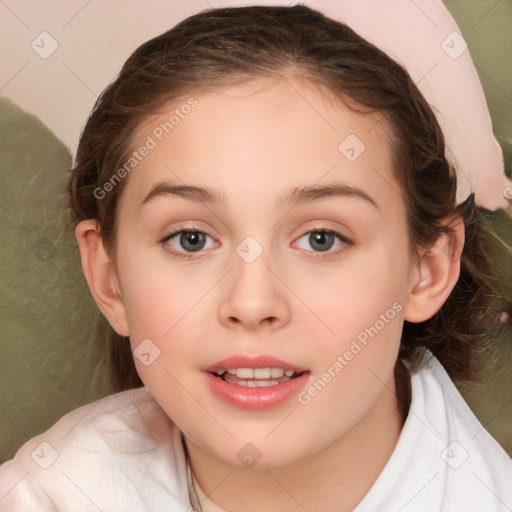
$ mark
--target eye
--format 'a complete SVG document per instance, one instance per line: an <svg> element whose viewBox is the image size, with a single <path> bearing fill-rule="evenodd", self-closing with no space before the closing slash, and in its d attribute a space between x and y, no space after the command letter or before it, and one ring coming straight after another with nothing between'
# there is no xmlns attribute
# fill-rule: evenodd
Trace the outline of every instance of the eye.
<svg viewBox="0 0 512 512"><path fill-rule="evenodd" d="M209 235L195 228L188 228L175 231L171 233L164 238L160 242L171 255L182 258L189 258L205 249L218 245ZM353 242L342 234L334 230L321 228L309 231L300 237L299 241L306 238L306 243L312 247L314 253L310 257L317 258L326 258L336 256L348 248L354 246ZM331 250L335 245L338 240L338 246L336 250ZM208 237L213 242L208 246L207 241ZM308 248L299 245L300 249L305 249L311 252Z"/></svg>
<svg viewBox="0 0 512 512"><path fill-rule="evenodd" d="M165 249L174 255L185 258L190 257L195 253L199 252L204 249L210 247L215 245L215 242L209 247L206 247L206 242L207 238L213 240L210 236L203 232L193 228L189 229L184 229L176 231L166 236L161 242Z"/></svg>
<svg viewBox="0 0 512 512"><path fill-rule="evenodd" d="M337 255L349 247L353 246L353 242L342 234L334 230L326 229L318 229L316 230L309 231L300 237L299 240L306 238L306 244L309 244L315 252L328 253L327 255L315 254L312 256L315 258L329 257ZM337 250L331 251L331 250L336 243L336 238L338 241L338 245ZM307 250L308 248L300 245L299 247Z"/></svg>

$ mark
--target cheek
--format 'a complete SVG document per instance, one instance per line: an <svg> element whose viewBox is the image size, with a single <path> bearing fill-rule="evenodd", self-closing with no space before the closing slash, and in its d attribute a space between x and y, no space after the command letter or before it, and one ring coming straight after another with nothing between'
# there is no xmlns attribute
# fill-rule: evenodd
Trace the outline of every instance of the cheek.
<svg viewBox="0 0 512 512"><path fill-rule="evenodd" d="M395 317L396 310L401 308L406 296L408 280L408 265L406 249L393 250L386 244L375 244L374 246L355 252L339 265L333 265L329 268L313 271L306 270L294 277L289 273L289 279L295 281L292 289L310 311L304 311L304 315L312 325L316 325L319 335L326 339L332 338L332 346L336 349L342 349L344 343L353 339L366 328L378 322L377 327L381 328L380 315L388 313L388 317ZM297 310L305 308L302 304L297 303ZM400 304L393 308L394 303Z"/></svg>
<svg viewBox="0 0 512 512"><path fill-rule="evenodd" d="M215 282L216 276L211 268L208 273L202 272L195 272L191 267L167 258L164 252L152 251L130 251L130 257L120 261L119 266L123 285L124 303L131 335L134 339L140 338L153 337L157 339L167 336L181 321L187 321L187 316L194 310L208 290Z"/></svg>
<svg viewBox="0 0 512 512"><path fill-rule="evenodd" d="M198 349L204 342L205 335L210 334L204 326L203 320L207 314L209 322L215 317L215 310L211 308L211 297L208 293L218 280L218 272L212 268L201 271L193 271L189 267L168 261L163 255L153 259L150 252L142 254L132 251L129 259L120 262L119 266L122 271L124 300L130 334L130 342L138 372L144 383L159 397L163 389L166 396L169 391L174 396L179 396L183 390L173 376L180 382L187 382L187 391L194 391L195 381L189 382L192 369L197 370ZM137 359L138 352L151 353L151 364L143 358ZM187 397L186 393L178 403L183 403Z"/></svg>
<svg viewBox="0 0 512 512"><path fill-rule="evenodd" d="M338 293L340 304L337 314L333 313L333 302L325 301L324 322L333 330L334 334L319 324L318 331L323 332L310 347L310 352L314 354L315 372L307 386L298 399L301 405L297 419L303 420L311 434L322 432L323 440L318 440L318 449L328 440L334 440L342 433L347 432L362 419L383 393L393 393L385 388L392 385L393 372L398 353L403 323L403 307L398 294L387 281L388 289L381 283L375 283L363 291L354 294L350 284L346 283L345 292ZM327 413L330 418L329 422L324 421Z"/></svg>
<svg viewBox="0 0 512 512"><path fill-rule="evenodd" d="M311 389L314 400L320 408L347 412L346 419L360 417L383 389L383 384L391 377L398 352L403 324L403 308L407 279L407 253L405 249L398 252L390 251L388 246L365 252L361 251L345 268L338 268L336 272L331 272L329 280L304 279L296 294L307 298L307 302L316 317L307 312L307 325L302 325L312 338L309 350L317 355L319 372L313 377L319 390ZM308 401L312 396L308 394L303 401ZM313 339L313 330L318 333ZM320 286L313 286L320 281Z"/></svg>

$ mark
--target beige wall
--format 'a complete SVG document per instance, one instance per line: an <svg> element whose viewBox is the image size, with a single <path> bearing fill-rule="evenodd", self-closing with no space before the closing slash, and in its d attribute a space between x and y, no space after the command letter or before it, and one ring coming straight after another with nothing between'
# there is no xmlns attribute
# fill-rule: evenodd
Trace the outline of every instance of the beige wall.
<svg viewBox="0 0 512 512"><path fill-rule="evenodd" d="M201 10L233 4L242 5L244 2L189 0L185 1L167 0L132 1L80 0L7 0L0 3L0 44L3 49L0 70L0 94L9 97L24 109L36 115L67 145L74 150L82 127L97 97L108 83L113 79L128 56L143 42L167 30L184 18ZM36 39L35 45L39 45L41 52L53 44L46 35L42 43L38 36L45 31L59 44L57 50L44 60L31 48L31 43ZM279 1L266 3L284 5L291 2Z"/></svg>
<svg viewBox="0 0 512 512"><path fill-rule="evenodd" d="M0 44L3 49L0 70L0 94L9 97L24 109L36 115L66 144L74 151L80 131L97 96L118 71L129 54L142 42L168 29L184 17L207 8L231 5L269 4L289 5L297 1L281 0L256 2L244 0L151 0L147 1L95 0L5 0L0 3ZM474 59L479 65L479 71L494 122L495 131L503 139L512 140L511 118L512 109L512 37L506 27L512 26L512 1L491 2L478 0L450 1L446 3L459 25ZM46 59L41 58L31 46L32 41L40 53L51 50L52 41L46 36L39 37L42 32L48 32L58 45L57 50ZM329 8L329 4L339 4L342 0L316 0L316 4ZM417 2L424 6L429 2Z"/></svg>

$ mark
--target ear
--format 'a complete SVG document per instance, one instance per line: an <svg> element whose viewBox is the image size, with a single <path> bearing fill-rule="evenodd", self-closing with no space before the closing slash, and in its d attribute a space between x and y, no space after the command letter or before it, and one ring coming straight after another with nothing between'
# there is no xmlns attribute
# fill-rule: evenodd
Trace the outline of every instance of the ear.
<svg viewBox="0 0 512 512"><path fill-rule="evenodd" d="M430 318L439 310L450 294L460 276L460 260L464 244L464 225L462 219L458 216L448 223L453 232L441 235L432 247L424 252L412 274L412 289L407 298L404 310L404 319L410 322L421 322Z"/></svg>
<svg viewBox="0 0 512 512"><path fill-rule="evenodd" d="M129 336L126 314L119 283L112 263L106 251L100 234L99 223L92 218L79 222L75 230L75 236L79 247L84 275L94 299L101 311L118 334L122 336Z"/></svg>

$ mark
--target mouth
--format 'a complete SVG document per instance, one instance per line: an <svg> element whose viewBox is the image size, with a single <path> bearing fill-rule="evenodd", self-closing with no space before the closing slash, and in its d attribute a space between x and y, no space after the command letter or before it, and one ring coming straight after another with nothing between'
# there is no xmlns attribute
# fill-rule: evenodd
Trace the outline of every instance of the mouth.
<svg viewBox="0 0 512 512"><path fill-rule="evenodd" d="M228 404L237 408L257 410L271 409L288 401L308 384L311 374L309 370L294 365L269 355L241 355L225 359L203 369L206 376L206 381L213 394Z"/></svg>
<svg viewBox="0 0 512 512"><path fill-rule="evenodd" d="M305 373L304 371L300 372L273 367L257 368L243 368L219 369L214 372L210 372L213 376L230 384L246 387L266 387L275 386L295 379Z"/></svg>

